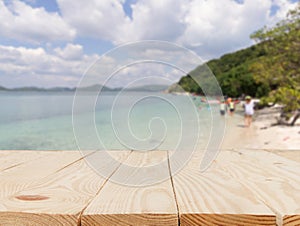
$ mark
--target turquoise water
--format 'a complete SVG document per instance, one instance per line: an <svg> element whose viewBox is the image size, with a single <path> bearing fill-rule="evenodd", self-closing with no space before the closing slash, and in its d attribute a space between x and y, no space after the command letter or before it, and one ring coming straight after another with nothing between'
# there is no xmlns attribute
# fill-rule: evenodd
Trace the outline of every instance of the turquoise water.
<svg viewBox="0 0 300 226"><path fill-rule="evenodd" d="M1 92L0 97L0 150L67 150L88 149L139 149L173 149L182 139L186 142L180 145L192 144L195 136L199 136L204 146L209 134L210 118L213 111L204 104L200 104L200 98L195 99L188 97L167 94L141 93L128 93L118 97L116 93L102 93L93 109L88 109L81 103L73 117L76 123L75 130L72 122L72 109L74 98L74 93L20 92ZM88 101L91 97L87 94L84 98Z"/></svg>

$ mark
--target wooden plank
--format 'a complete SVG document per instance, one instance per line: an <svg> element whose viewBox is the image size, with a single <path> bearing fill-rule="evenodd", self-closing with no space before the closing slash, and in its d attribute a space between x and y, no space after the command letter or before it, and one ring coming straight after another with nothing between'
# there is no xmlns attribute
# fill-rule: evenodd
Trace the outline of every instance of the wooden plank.
<svg viewBox="0 0 300 226"><path fill-rule="evenodd" d="M271 209L277 214L277 225L285 225L289 218L288 216L292 216L293 219L299 219L300 215L300 163L293 161L270 152L250 150L241 150L237 152L231 151L222 152L217 160L224 170L241 183L251 189L255 196L265 203Z"/></svg>
<svg viewBox="0 0 300 226"><path fill-rule="evenodd" d="M0 173L0 187L1 189L0 198L19 191L29 186L34 182L53 173L82 158L82 155L77 151L64 151L66 152L58 151L52 152L42 151L42 154L38 152L32 153L33 156L38 156L42 155L42 157L36 159L6 170L1 172ZM20 159L24 153L21 151L19 153Z"/></svg>
<svg viewBox="0 0 300 226"><path fill-rule="evenodd" d="M265 150L271 152L286 158L290 160L299 162L300 164L300 150Z"/></svg>
<svg viewBox="0 0 300 226"><path fill-rule="evenodd" d="M82 159L52 173L33 182L28 186L19 191L1 198L0 201L0 212L1 226L3 222L8 225L78 225L80 222L80 215L82 211L89 203L106 181L106 178L104 178L99 175L90 168L84 159ZM125 156L123 151L119 156L123 158L128 156ZM56 158L60 158L64 157L61 152Z"/></svg>
<svg viewBox="0 0 300 226"><path fill-rule="evenodd" d="M108 181L100 192L82 214L82 225L135 225L178 225L177 209L174 195L170 178L168 175L165 181L149 186L143 186L145 187L123 185ZM112 177L115 181L120 176L124 176L128 183L133 182L135 177L139 170L147 170L146 166L158 163L164 159L167 160L167 152L159 151L152 151L143 153L134 151L124 163L133 166L138 166L130 172L123 170L129 170L125 166L121 166ZM153 177L149 180L154 183L155 175L162 174L169 174L168 164L165 164L160 172L148 172L144 171L146 181L148 176ZM146 167L142 169L138 167Z"/></svg>
<svg viewBox="0 0 300 226"><path fill-rule="evenodd" d="M44 226L48 225L59 226L70 226L72 225L77 226L77 217L69 216L58 215L46 214L20 213L12 212L4 212L0 214L0 216L1 226L35 226L39 225Z"/></svg>
<svg viewBox="0 0 300 226"><path fill-rule="evenodd" d="M41 156L40 152L32 151L23 151L5 150L0 150L0 171L6 170L11 168L16 167L27 162L41 157L42 155ZM22 153L21 155L19 154Z"/></svg>
<svg viewBox="0 0 300 226"><path fill-rule="evenodd" d="M203 173L199 172L202 153L196 153L189 163L179 174L160 183L143 187L125 186L112 182L123 176L126 183L133 184L140 172L145 173L144 181L152 183L162 175L170 175L168 164L163 164L160 170L147 171L152 165L167 159L167 152L157 151L143 153L139 152L109 152L118 161L114 162L107 161L96 155L89 155L88 159L102 163L96 169L106 171L106 176L111 170L112 178L108 182L86 164L79 152L42 152L42 158L28 161L0 172L0 225L78 225L81 219L82 225L158 225L162 224L171 225L177 225L178 221L175 194L179 210L181 225L275 225L276 219L278 225L299 225L300 219L300 163L288 159L269 152L249 150L239 151L222 151L209 169ZM122 165L113 173L121 161L127 165L139 167L129 169ZM2 159L0 154L0 165L3 158L9 159L9 154L2 153ZM172 181L174 185L175 196L172 185ZM81 218L80 214L85 209ZM176 164L171 162L170 166Z"/></svg>
<svg viewBox="0 0 300 226"><path fill-rule="evenodd" d="M180 217L180 225L254 225L275 225L276 219L275 215L264 203L254 196L251 190L227 174L215 161L209 169L202 173L200 171L200 162L203 155L201 152L196 152L185 168L173 177L175 191ZM170 164L172 169L176 163L171 161Z"/></svg>
<svg viewBox="0 0 300 226"><path fill-rule="evenodd" d="M94 196L99 189L103 184L106 181L89 168L83 160L71 165L60 171L35 182L33 185L28 187L23 190L1 199L0 211L0 220L6 222L11 225L15 225L19 223L19 225L78 225L80 213Z"/></svg>
<svg viewBox="0 0 300 226"><path fill-rule="evenodd" d="M217 214L209 213L196 213L192 214L185 214L181 215L181 225L213 226L217 225L220 226L234 226L232 225L241 226L239 225L248 226L260 225L264 226L269 225L275 226L276 225L274 217L272 217L269 215L261 215L257 214L253 215L249 214L233 214L215 213Z"/></svg>
<svg viewBox="0 0 300 226"><path fill-rule="evenodd" d="M299 226L300 224L300 216L298 215L287 215L283 216L283 225L286 226Z"/></svg>

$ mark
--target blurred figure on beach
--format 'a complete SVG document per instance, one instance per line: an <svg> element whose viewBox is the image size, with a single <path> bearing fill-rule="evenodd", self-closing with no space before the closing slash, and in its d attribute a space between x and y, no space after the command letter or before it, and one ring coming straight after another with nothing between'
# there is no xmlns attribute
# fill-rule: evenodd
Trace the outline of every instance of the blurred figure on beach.
<svg viewBox="0 0 300 226"><path fill-rule="evenodd" d="M228 106L229 110L229 114L232 116L233 116L235 108L235 104L233 100L231 99L233 98L228 98L227 101Z"/></svg>
<svg viewBox="0 0 300 226"><path fill-rule="evenodd" d="M220 113L223 117L225 115L226 109L226 105L224 99L222 102L221 100L220 107Z"/></svg>
<svg viewBox="0 0 300 226"><path fill-rule="evenodd" d="M251 98L250 96L246 96L245 98L245 102L243 106L244 108L244 117L245 127L250 127L252 122L252 117L254 113L254 103Z"/></svg>

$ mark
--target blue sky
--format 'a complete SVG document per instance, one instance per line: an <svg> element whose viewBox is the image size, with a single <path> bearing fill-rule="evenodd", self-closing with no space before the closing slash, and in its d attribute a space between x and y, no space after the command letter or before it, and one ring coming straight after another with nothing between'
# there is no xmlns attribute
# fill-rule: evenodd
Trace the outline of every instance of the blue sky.
<svg viewBox="0 0 300 226"><path fill-rule="evenodd" d="M166 0L92 0L88 1L74 0L1 0L0 8L0 85L8 87L31 86L49 87L54 86L76 86L86 69L103 54L119 45L140 40L160 40L172 42L190 49L199 55L202 59L207 60L218 57L226 53L250 46L254 42L249 38L250 34L266 25L271 26L285 17L288 10L294 8L298 1L278 0Z"/></svg>

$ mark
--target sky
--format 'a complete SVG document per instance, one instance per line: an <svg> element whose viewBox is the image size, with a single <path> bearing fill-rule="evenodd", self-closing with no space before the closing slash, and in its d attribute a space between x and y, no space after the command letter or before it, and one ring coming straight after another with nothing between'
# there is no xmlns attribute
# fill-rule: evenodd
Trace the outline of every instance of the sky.
<svg viewBox="0 0 300 226"><path fill-rule="evenodd" d="M132 42L146 40L157 40L166 41L186 48L196 53L205 61L249 46L255 43L249 37L253 32L265 26L272 26L285 17L288 11L296 6L299 0L143 0L92 0L86 1L76 0L0 0L0 86L10 87L31 86L46 87L63 86L72 87L77 86L83 75L93 63L103 55L115 48ZM122 76L118 77L118 85L122 84ZM141 73L142 67L135 72Z"/></svg>

